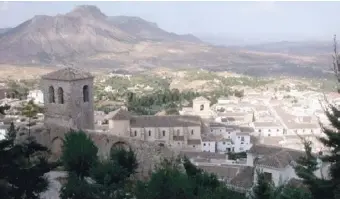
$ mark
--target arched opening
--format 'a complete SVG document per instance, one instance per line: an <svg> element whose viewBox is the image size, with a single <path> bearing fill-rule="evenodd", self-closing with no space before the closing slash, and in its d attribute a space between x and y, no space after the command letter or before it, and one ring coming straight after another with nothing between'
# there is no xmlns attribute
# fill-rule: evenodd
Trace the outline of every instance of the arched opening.
<svg viewBox="0 0 340 199"><path fill-rule="evenodd" d="M130 145L123 141L119 141L115 143L114 143L111 148L111 150L120 149L131 150L131 149Z"/></svg>
<svg viewBox="0 0 340 199"><path fill-rule="evenodd" d="M63 90L60 86L58 89L58 103L60 104L64 104L64 95Z"/></svg>
<svg viewBox="0 0 340 199"><path fill-rule="evenodd" d="M63 140L59 137L55 137L52 141L51 146L51 153L56 156L59 157L61 155L62 151Z"/></svg>
<svg viewBox="0 0 340 199"><path fill-rule="evenodd" d="M87 85L86 84L83 88L83 100L84 102L88 102L89 100L89 89Z"/></svg>
<svg viewBox="0 0 340 199"><path fill-rule="evenodd" d="M53 86L50 86L49 89L49 103L55 103L55 97L54 90Z"/></svg>
<svg viewBox="0 0 340 199"><path fill-rule="evenodd" d="M200 111L203 111L204 109L204 105L202 105L204 104L200 105Z"/></svg>

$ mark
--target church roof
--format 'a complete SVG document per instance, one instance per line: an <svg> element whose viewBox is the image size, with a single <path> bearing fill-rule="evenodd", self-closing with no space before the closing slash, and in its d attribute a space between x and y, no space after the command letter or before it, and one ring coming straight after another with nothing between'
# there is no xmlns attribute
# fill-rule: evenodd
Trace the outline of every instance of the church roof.
<svg viewBox="0 0 340 199"><path fill-rule="evenodd" d="M192 100L195 101L207 102L211 102L209 100L202 96L200 96Z"/></svg>
<svg viewBox="0 0 340 199"><path fill-rule="evenodd" d="M118 109L112 112L108 115L108 119L117 120L130 120L131 116L129 112L128 111L121 108L119 109Z"/></svg>
<svg viewBox="0 0 340 199"><path fill-rule="evenodd" d="M76 80L84 79L93 78L93 76L91 73L83 71L83 70L72 67L66 67L68 68L63 68L59 70L46 74L42 76L42 79L59 80L69 81Z"/></svg>

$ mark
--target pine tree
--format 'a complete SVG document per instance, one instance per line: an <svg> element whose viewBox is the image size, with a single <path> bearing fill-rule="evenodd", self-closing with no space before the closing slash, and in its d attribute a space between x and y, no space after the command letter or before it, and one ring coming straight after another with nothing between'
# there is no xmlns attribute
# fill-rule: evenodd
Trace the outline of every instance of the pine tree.
<svg viewBox="0 0 340 199"><path fill-rule="evenodd" d="M274 190L275 190L273 185L271 181L270 183L265 177L265 174L262 172L258 170L256 172L257 180L255 185L252 190L252 192L250 195L252 199L272 199L274 194Z"/></svg>
<svg viewBox="0 0 340 199"><path fill-rule="evenodd" d="M23 107L22 114L23 115L27 117L28 117L28 134L30 137L31 122L32 118L36 116L40 111L40 110L39 106L35 104L33 100L31 100Z"/></svg>
<svg viewBox="0 0 340 199"><path fill-rule="evenodd" d="M322 130L326 137L320 137L319 140L329 151L325 154L320 157L321 161L325 164L329 164L329 178L326 179L322 178L318 178L312 173L317 169L315 159L311 153L310 143L305 143L306 153L306 157L300 161L298 166L296 168L296 173L302 178L304 182L309 188L312 194L313 199L336 199L340 198L340 132L340 110L329 102L325 109L325 113L331 124L331 128L322 124L321 125ZM337 83L340 84L340 58L337 52L336 37L334 35L334 46L333 67L335 75L337 79ZM338 92L340 92L340 88L338 88Z"/></svg>
<svg viewBox="0 0 340 199"><path fill-rule="evenodd" d="M0 192L1 198L12 199L38 199L40 193L46 190L48 186L48 182L44 175L56 166L47 162L46 158L43 154L48 152L47 148L39 144L33 139L26 140L20 143L16 143L14 138L16 132L14 124L12 124L10 130L11 135L7 135L5 139L0 141Z"/></svg>
<svg viewBox="0 0 340 199"><path fill-rule="evenodd" d="M6 137L6 139L10 140L14 140L16 139L17 131L17 130L13 122L11 122L10 126L7 131L8 131L5 137Z"/></svg>

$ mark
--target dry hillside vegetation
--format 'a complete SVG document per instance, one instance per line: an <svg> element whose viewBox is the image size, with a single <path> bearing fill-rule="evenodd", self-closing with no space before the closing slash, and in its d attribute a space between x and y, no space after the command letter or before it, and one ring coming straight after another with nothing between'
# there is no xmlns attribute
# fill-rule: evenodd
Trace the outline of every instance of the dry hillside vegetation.
<svg viewBox="0 0 340 199"><path fill-rule="evenodd" d="M42 15L36 16L13 28L0 32L0 64L23 65L34 65L38 66L45 65L53 66L60 65L71 65L84 68L124 68L130 70L143 70L152 68L163 67L180 69L195 68L201 68L216 71L231 71L239 73L246 73L252 75L272 75L277 73L295 75L305 75L309 69L300 66L313 66L317 71L313 71L310 75L320 74L320 67L325 66L326 55L313 53L308 55L278 52L273 52L257 50L241 49L214 46L203 42L193 35L181 35L168 32L161 29L155 23L149 22L138 17L122 16L107 16L94 6L78 6L69 12L63 15L50 16Z"/></svg>

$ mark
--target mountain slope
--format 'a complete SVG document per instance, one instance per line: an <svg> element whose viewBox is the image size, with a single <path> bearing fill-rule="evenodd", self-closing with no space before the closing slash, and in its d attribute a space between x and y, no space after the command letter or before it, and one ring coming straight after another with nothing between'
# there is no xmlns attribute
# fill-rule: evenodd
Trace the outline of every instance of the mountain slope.
<svg viewBox="0 0 340 199"><path fill-rule="evenodd" d="M309 73L319 75L331 59L328 54L315 54L309 52L305 54L275 50L268 50L254 47L244 48L235 48L209 45L190 35L179 35L164 31L155 24L136 17L119 16L115 17L108 17L95 6L78 6L70 12L64 15L51 16L39 15L25 22L0 34L0 64L35 65L73 65L83 67L124 68L128 70L141 69L147 69L155 67L186 68L201 68L219 71L230 71L264 76L276 74L295 75L300 74L304 75Z"/></svg>
<svg viewBox="0 0 340 199"><path fill-rule="evenodd" d="M63 61L73 60L77 57L89 56L101 52L118 52L130 50L132 44L136 42L136 38L121 30L108 22L105 15L100 12L97 8L90 6L80 6L65 15L49 16L37 16L0 35L0 58L1 62L20 62L57 63Z"/></svg>
<svg viewBox="0 0 340 199"><path fill-rule="evenodd" d="M11 29L9 28L0 28L0 34L2 34Z"/></svg>
<svg viewBox="0 0 340 199"><path fill-rule="evenodd" d="M196 43L202 42L198 38L194 36L189 34L187 35L178 35L174 33L170 33L165 31L158 27L158 25L154 23L149 22L139 17L121 16L112 16L114 17L109 17L109 21L111 21L115 26L128 33L142 40L163 41L179 41L198 42Z"/></svg>

